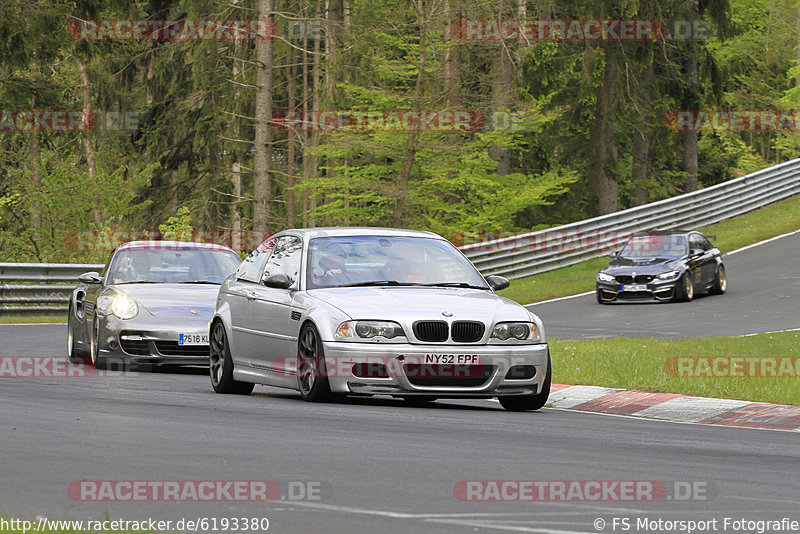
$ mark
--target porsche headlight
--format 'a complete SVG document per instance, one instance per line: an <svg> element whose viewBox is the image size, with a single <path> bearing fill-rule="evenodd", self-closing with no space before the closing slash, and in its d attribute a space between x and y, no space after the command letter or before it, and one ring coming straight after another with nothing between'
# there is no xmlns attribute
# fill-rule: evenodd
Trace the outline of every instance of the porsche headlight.
<svg viewBox="0 0 800 534"><path fill-rule="evenodd" d="M341 324L336 331L336 338L340 340L363 341L368 341L379 342L391 340L395 342L400 341L405 341L405 333L402 327L398 323L391 321L349 321Z"/></svg>
<svg viewBox="0 0 800 534"><path fill-rule="evenodd" d="M540 341L540 336L535 323L523 322L505 322L503 323L498 323L494 328L490 337L490 342L501 343L535 343Z"/></svg>
<svg viewBox="0 0 800 534"><path fill-rule="evenodd" d="M599 272L601 273L598 273L597 277L599 281L608 282L612 282L616 279L614 277L603 272Z"/></svg>
<svg viewBox="0 0 800 534"><path fill-rule="evenodd" d="M113 299L111 305L111 312L117 317L124 320L131 319L137 315L139 310L136 301L127 295L123 294L117 294Z"/></svg>
<svg viewBox="0 0 800 534"><path fill-rule="evenodd" d="M657 275L657 278L661 280L668 280L673 279L679 276L681 272L677 271L671 271Z"/></svg>

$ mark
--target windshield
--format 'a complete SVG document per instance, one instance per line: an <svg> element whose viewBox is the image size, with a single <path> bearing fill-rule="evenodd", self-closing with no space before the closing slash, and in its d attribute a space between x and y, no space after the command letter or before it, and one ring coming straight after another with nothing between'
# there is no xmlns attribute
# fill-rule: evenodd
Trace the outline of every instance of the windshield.
<svg viewBox="0 0 800 534"><path fill-rule="evenodd" d="M686 236L677 234L650 234L642 236L634 236L629 240L620 252L619 257L630 259L661 258L669 259L683 257L687 252Z"/></svg>
<svg viewBox="0 0 800 534"><path fill-rule="evenodd" d="M219 284L237 269L240 263L239 257L231 251L206 249L184 250L156 248L148 248L124 250L115 255L109 269L109 284L152 283L196 283Z"/></svg>
<svg viewBox="0 0 800 534"><path fill-rule="evenodd" d="M400 285L474 287L488 290L486 282L474 266L449 242L435 239L411 237L375 236L317 238L310 241L306 272L308 289L368 285L396 286Z"/></svg>

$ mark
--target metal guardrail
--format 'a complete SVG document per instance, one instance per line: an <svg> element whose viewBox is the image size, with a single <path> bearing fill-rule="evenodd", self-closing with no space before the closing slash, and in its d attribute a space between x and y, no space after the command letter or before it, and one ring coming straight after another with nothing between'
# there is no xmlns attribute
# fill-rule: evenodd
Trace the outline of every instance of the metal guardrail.
<svg viewBox="0 0 800 534"><path fill-rule="evenodd" d="M693 229L718 222L800 193L800 158L690 193L590 219L553 228L462 246L461 250L484 275L497 274L511 279L524 277L577 263L616 250L635 232L652 230Z"/></svg>
<svg viewBox="0 0 800 534"><path fill-rule="evenodd" d="M77 279L80 274L89 271L101 271L105 265L99 264L4 263L0 263L0 315L13 316L38 315L45 316L58 316L66 314L69 300L72 291L78 283Z"/></svg>
<svg viewBox="0 0 800 534"><path fill-rule="evenodd" d="M616 249L635 232L640 231L700 227L742 214L784 198L800 193L800 158L694 192L607 215L544 230L463 246L462 250L484 275L497 274L514 279L578 263ZM0 263L0 315L65 315L71 292L77 283L77 277L85 271L101 271L104 266L95 264Z"/></svg>

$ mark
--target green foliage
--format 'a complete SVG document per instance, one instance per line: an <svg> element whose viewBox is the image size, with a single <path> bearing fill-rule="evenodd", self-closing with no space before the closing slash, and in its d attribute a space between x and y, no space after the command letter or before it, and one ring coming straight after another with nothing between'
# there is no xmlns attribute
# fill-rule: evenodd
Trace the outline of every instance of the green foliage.
<svg viewBox="0 0 800 534"><path fill-rule="evenodd" d="M190 209L185 206L178 208L176 216L169 217L165 223L159 225L158 227L163 239L168 240L191 241L194 228L192 224Z"/></svg>

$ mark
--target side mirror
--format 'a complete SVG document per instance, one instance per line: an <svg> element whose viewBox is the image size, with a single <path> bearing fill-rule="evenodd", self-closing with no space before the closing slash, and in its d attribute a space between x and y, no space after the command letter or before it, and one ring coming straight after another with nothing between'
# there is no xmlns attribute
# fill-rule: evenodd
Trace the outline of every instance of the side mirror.
<svg viewBox="0 0 800 534"><path fill-rule="evenodd" d="M619 251L613 251L608 253L607 252L606 256L612 259L616 259L618 257Z"/></svg>
<svg viewBox="0 0 800 534"><path fill-rule="evenodd" d="M486 277L485 276L485 280L494 291L499 291L507 288L510 286L510 282L505 278L501 276L495 275L490 275Z"/></svg>
<svg viewBox="0 0 800 534"><path fill-rule="evenodd" d="M702 249L699 249L695 248L690 250L690 257L695 257L702 256L704 252Z"/></svg>
<svg viewBox="0 0 800 534"><path fill-rule="evenodd" d="M268 287L282 289L287 289L293 284L293 280L284 274L275 274L270 276L263 280L263 284Z"/></svg>
<svg viewBox="0 0 800 534"><path fill-rule="evenodd" d="M91 272L87 272L80 275L78 279L81 283L88 284L99 284L103 281L99 273L93 271Z"/></svg>

